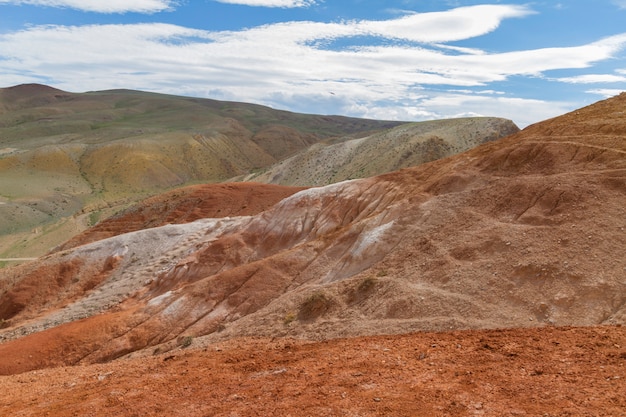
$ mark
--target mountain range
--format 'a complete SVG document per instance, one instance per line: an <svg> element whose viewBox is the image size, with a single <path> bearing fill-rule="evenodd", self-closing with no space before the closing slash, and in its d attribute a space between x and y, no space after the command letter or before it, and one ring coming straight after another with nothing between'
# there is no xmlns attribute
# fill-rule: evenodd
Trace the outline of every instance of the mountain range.
<svg viewBox="0 0 626 417"><path fill-rule="evenodd" d="M69 93L36 83L0 89L0 258L39 256L101 220L145 198L186 185L250 179L259 182L313 186L380 173L450 155L516 131L517 127L509 120L485 118L457 121L469 127L458 129L456 121L409 124L398 122L357 119L338 116L303 115L250 104L181 97L127 90L80 93ZM267 179L267 169L282 171L283 180ZM289 158L290 174L272 166ZM363 164L374 151L381 155L366 170ZM303 164L302 158L319 161L315 167ZM328 165L332 175L321 175L318 171ZM406 127L402 130L385 131L401 125Z"/></svg>

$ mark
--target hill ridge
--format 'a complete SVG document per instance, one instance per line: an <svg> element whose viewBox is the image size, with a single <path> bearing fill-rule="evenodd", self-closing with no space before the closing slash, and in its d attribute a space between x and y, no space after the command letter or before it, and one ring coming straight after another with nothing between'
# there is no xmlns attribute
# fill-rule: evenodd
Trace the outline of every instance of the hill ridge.
<svg viewBox="0 0 626 417"><path fill-rule="evenodd" d="M298 191L251 215L200 219L190 223L166 225L112 237L48 255L39 261L1 271L5 290L0 296L0 318L4 318L0 356L13 359L0 366L0 373L12 373L49 366L107 361L127 355L147 355L179 348L181 338L192 337L211 343L241 337L288 337L320 339L414 332L507 327L616 325L626 323L626 285L624 277L626 169L625 147L626 117L616 117L626 98L621 96L586 110L575 122L582 126L603 126L603 131L583 128L573 145L550 140L552 136L572 126L571 116L555 119L451 157L381 175Z"/></svg>
<svg viewBox="0 0 626 417"><path fill-rule="evenodd" d="M41 255L89 227L143 199L176 188L199 183L215 183L245 178L317 144L343 142L393 128L406 122L368 120L340 116L304 115L251 104L123 90L111 90L103 92L70 93L34 84L0 89L0 229L0 257L28 257ZM378 162L376 169L382 171L392 169ZM338 181L348 178L338 175L333 180Z"/></svg>

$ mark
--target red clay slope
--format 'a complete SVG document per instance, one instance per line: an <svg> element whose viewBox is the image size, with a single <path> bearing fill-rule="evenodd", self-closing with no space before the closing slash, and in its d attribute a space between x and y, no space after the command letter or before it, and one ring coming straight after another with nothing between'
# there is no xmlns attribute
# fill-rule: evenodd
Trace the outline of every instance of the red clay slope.
<svg viewBox="0 0 626 417"><path fill-rule="evenodd" d="M248 216L257 214L269 208L281 200L305 188L269 185L256 183L228 183L226 184L205 184L189 186L164 193L148 199L116 215L106 219L60 246L56 251L63 250L130 232L170 224L188 223L203 218L217 218L237 216Z"/></svg>
<svg viewBox="0 0 626 417"><path fill-rule="evenodd" d="M2 333L0 373L14 373L53 365L102 362L145 348L144 353L172 349L190 336L208 335L209 341L252 335L322 338L436 330L506 327L618 324L626 322L626 204L626 94L531 127L518 134L447 159L377 177L301 191L256 215L202 220L186 224L158 227L121 235L48 256L40 261L3 271L0 309L8 327ZM52 272L45 284L32 281L44 270Z"/></svg>

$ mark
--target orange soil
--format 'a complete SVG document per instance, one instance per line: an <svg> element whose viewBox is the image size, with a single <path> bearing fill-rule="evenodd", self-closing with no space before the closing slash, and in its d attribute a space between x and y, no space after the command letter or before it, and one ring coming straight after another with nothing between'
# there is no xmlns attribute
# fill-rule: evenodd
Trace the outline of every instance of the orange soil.
<svg viewBox="0 0 626 417"><path fill-rule="evenodd" d="M225 184L205 184L189 186L158 195L148 199L117 215L107 219L73 238L57 249L63 250L121 234L167 224L175 224L186 223L205 218L219 218L233 216L247 216L257 214L271 207L279 201L305 188L255 183L227 183Z"/></svg>
<svg viewBox="0 0 626 417"><path fill-rule="evenodd" d="M546 328L465 331L351 338L312 342L290 339L237 339L205 346L197 338L189 348L150 357L114 361L108 364L58 368L0 377L0 415L18 416L284 416L625 416L626 410L626 327L601 327L587 328Z"/></svg>

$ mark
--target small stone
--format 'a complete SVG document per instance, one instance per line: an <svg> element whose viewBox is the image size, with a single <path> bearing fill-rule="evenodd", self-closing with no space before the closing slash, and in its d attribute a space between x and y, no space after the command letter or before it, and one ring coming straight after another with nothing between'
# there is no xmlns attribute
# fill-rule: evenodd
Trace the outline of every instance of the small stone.
<svg viewBox="0 0 626 417"><path fill-rule="evenodd" d="M102 381L104 380L108 377L113 374L113 371L109 371L109 372L103 374L99 374L97 377L98 381Z"/></svg>
<svg viewBox="0 0 626 417"><path fill-rule="evenodd" d="M378 402L382 401L380 400L382 399L378 397L374 397L373 400L373 401Z"/></svg>

